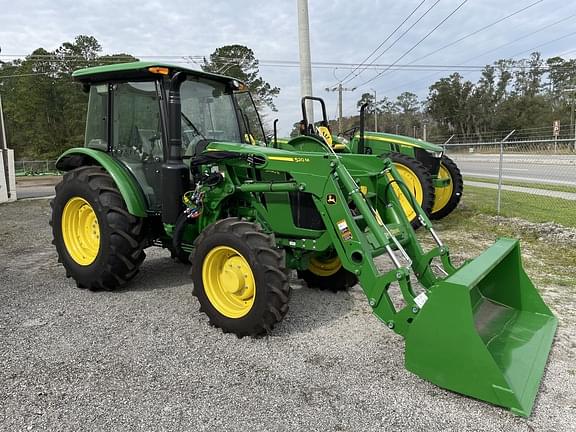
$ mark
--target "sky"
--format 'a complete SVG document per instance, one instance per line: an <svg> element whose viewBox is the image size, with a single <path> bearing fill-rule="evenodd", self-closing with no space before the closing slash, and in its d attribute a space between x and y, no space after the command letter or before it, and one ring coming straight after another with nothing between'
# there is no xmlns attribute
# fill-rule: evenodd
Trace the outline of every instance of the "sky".
<svg viewBox="0 0 576 432"><path fill-rule="evenodd" d="M376 92L377 98L387 97L393 100L403 91L412 91L424 100L428 93L428 88L434 81L455 71L475 81L479 72L466 70L464 66L481 66L502 58L524 58L533 50L540 51L546 59L557 54L569 59L576 54L576 31L571 24L576 18L576 4L558 0L469 0L426 38L424 38L465 0L413 0L399 1L309 0L310 33L314 95L326 99L329 118L337 116L337 92L327 92L342 80L396 29L419 4L420 8L388 40L375 55L383 54L375 61L375 65L432 65L451 66L440 72L425 70L390 70L379 75L387 66L382 66L377 70L360 68L344 82L344 87L356 90L344 92L343 115L351 115L357 112L356 103L364 92ZM128 53L147 61L163 56L174 56L169 61L188 62L190 67L197 67L187 56L209 56L218 46L238 44L249 46L261 62L260 72L264 80L282 89L276 101L278 112L270 114L268 118L279 118L279 135L286 135L300 118L300 85L297 0L269 1L244 0L240 2L212 0L139 1L23 0L14 1L0 0L0 59L7 60L25 55L40 47L51 50L81 34L94 36L103 47L103 54ZM485 30L481 29L533 3L535 5ZM477 31L478 32L444 49L439 49ZM273 61L290 62L282 67ZM418 60L438 49L433 55Z"/></svg>

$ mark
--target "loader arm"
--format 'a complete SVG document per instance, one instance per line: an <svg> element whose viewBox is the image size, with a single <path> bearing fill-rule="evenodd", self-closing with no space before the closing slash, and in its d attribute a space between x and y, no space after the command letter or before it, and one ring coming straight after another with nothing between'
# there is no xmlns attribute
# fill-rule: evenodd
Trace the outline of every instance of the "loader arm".
<svg viewBox="0 0 576 432"><path fill-rule="evenodd" d="M274 219L278 217L256 201L254 205L259 212L260 222L274 231L279 246L304 253L321 251L331 247L336 250L344 268L358 276L362 288L375 315L398 334L405 336L409 326L419 312L410 278L412 271L428 291L439 280L430 269L430 262L436 257L441 257L445 274L452 274L456 269L450 264L448 248L441 243L425 213L417 207L423 224L437 242L437 246L427 252L423 251L393 189L389 187L385 195L375 193L377 189L393 182L401 183L401 178L389 160L354 154L343 156L316 152L298 152L296 157L292 152L262 147L258 148L220 143L212 143L206 152L249 152L251 160L260 160L259 171L284 172L293 180L286 182L261 182L253 181L235 184L234 191L246 193L286 193L298 191L311 194L325 228L325 232L300 232L304 238L296 239L294 233L288 236L277 234L287 230L275 225ZM399 284L405 306L397 311L387 290L394 281ZM385 254L394 266L392 270L380 272L373 259ZM240 158L228 161L229 166L252 168L246 159ZM378 202L377 195L385 196L386 202Z"/></svg>

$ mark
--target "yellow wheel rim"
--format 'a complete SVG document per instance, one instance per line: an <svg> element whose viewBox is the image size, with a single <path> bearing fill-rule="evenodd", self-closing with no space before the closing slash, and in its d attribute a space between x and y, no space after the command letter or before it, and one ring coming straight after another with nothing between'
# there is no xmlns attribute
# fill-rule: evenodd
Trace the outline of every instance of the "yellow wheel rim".
<svg viewBox="0 0 576 432"><path fill-rule="evenodd" d="M256 285L254 275L248 261L236 250L227 246L218 246L211 250L205 257L202 268L202 280L205 292L212 306L220 313L229 318L240 318L248 314L254 303L256 291Z"/></svg>
<svg viewBox="0 0 576 432"><path fill-rule="evenodd" d="M338 272L342 266L340 259L337 257L322 260L314 257L310 259L308 270L316 275L325 277L330 276Z"/></svg>
<svg viewBox="0 0 576 432"><path fill-rule="evenodd" d="M84 199L80 197L72 197L66 204L63 211L61 220L63 240L68 253L73 260L80 265L87 266L94 262L98 254L100 247L100 230L97 217L91 205Z"/></svg>
<svg viewBox="0 0 576 432"><path fill-rule="evenodd" d="M413 194L418 204L422 206L423 198L423 188L416 174L411 169L404 165L398 163L394 163L395 167L409 191ZM411 221L416 218L417 214L413 208L409 197L406 197L401 189L395 181L392 186L399 199L400 204L408 219Z"/></svg>
<svg viewBox="0 0 576 432"><path fill-rule="evenodd" d="M433 208L432 213L438 212L446 206L450 200L452 196L454 188L452 179L450 173L443 163L441 162L438 177L440 179L450 179L450 182L448 186L439 188L435 188L435 199Z"/></svg>

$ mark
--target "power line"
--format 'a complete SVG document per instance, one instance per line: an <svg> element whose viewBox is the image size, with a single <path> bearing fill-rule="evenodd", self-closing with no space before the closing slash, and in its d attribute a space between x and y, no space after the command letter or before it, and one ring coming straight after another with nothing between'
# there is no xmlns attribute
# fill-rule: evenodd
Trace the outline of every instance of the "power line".
<svg viewBox="0 0 576 432"><path fill-rule="evenodd" d="M539 29L526 34L525 35L506 43L501 45L497 47L484 52L464 62L465 63L479 57L481 57L492 52L499 50L504 47L511 45L521 40L525 39L549 28L576 17L576 13L562 19L549 24Z"/></svg>
<svg viewBox="0 0 576 432"><path fill-rule="evenodd" d="M410 63L410 64L424 59L436 53L454 45L489 28L490 28L514 16L519 14L532 7L544 1L545 0L539 0L514 12L491 23L474 31L463 36L454 41L439 48L417 59Z"/></svg>
<svg viewBox="0 0 576 432"><path fill-rule="evenodd" d="M464 0L447 16L429 32L415 44L407 51L395 61L392 65L394 65L411 52L432 34L443 24L451 17L462 7L468 2L468 0ZM373 81L385 73L389 68L378 74L374 77L364 82L357 86L357 88L361 87Z"/></svg>
<svg viewBox="0 0 576 432"><path fill-rule="evenodd" d="M370 62L370 64L364 67L364 69L354 76L343 83L350 82L361 74L366 70L368 66L372 65L377 60L380 58L393 47L412 29L426 16L430 13L433 8L441 1L438 0L433 4L407 29L389 46Z"/></svg>
<svg viewBox="0 0 576 432"><path fill-rule="evenodd" d="M414 64L413 62L408 64L388 63L383 63L364 65L375 70L383 69L408 70L413 71L418 70L423 71L432 70L436 71L457 70L471 70L469 71L483 70L487 65L444 64ZM74 56L73 60L67 60L59 58L54 58L48 61L44 56L40 59L28 58L27 61L39 61L51 63L115 63L123 60L119 58L97 58L93 60L82 59L78 59ZM360 63L337 62L312 62L314 67L332 69L335 67L343 69L354 69L361 65ZM260 60L260 66L267 67L299 67L299 62L295 60ZM223 68L230 65L235 65L244 58L236 59L231 59L227 58L228 61L222 63ZM188 56L184 59L174 60L171 62L189 64L189 58L194 56ZM510 65L511 69L524 67L518 66ZM17 67L20 65L10 65L10 67ZM545 70L548 66L542 66Z"/></svg>
<svg viewBox="0 0 576 432"><path fill-rule="evenodd" d="M489 53L493 52L527 38L543 31L549 28L576 17L576 13L562 19L546 25L542 27L537 30L530 32L520 37L477 55L474 56L463 62L464 64L475 59L482 57ZM389 92L406 86L412 84L418 83L429 79L438 75L435 73L425 77L388 88L383 92ZM527 51L532 51L537 48L533 48Z"/></svg>
<svg viewBox="0 0 576 432"><path fill-rule="evenodd" d="M343 78L340 82L343 82L356 71L360 67L366 63L386 42L401 28L427 0L422 0L412 11L386 38L381 44L377 47L359 64L357 68L356 68Z"/></svg>
<svg viewBox="0 0 576 432"><path fill-rule="evenodd" d="M512 55L511 57L515 57L521 54L529 52L533 52L537 49L541 47L558 41L567 38L576 34L576 30L575 32L572 32L560 37L541 44L528 50L521 51L517 53Z"/></svg>

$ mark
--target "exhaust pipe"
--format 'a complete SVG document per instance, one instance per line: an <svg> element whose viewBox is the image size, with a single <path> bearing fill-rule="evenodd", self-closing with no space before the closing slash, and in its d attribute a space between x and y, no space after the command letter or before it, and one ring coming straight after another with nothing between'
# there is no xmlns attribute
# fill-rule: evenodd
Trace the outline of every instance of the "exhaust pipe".
<svg viewBox="0 0 576 432"><path fill-rule="evenodd" d="M167 224L175 224L179 216L183 209L182 198L184 194L190 187L189 170L182 160L181 121L181 111L180 90L181 84L186 80L186 75L182 72L177 72L171 77L167 100L168 110L168 152L165 163L162 166L162 221Z"/></svg>
<svg viewBox="0 0 576 432"><path fill-rule="evenodd" d="M365 152L365 111L369 104L367 101L366 103L362 104L361 108L360 109L360 137L358 145L358 153L360 154L364 154Z"/></svg>

